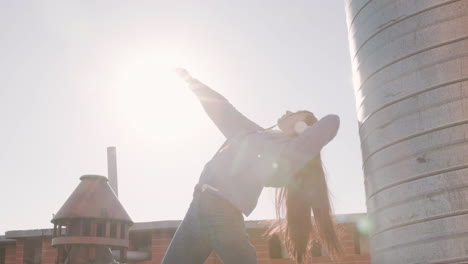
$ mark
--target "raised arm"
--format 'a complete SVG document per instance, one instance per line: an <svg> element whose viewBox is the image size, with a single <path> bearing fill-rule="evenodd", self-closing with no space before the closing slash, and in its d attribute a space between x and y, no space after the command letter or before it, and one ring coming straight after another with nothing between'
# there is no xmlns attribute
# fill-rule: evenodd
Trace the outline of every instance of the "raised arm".
<svg viewBox="0 0 468 264"><path fill-rule="evenodd" d="M328 115L318 121L311 126L310 126L297 137L279 143L279 152L268 159L265 159L263 167L265 171L270 170L271 174L266 178L264 184L268 187L283 187L289 184L292 177L298 173L307 163L315 158L319 155L322 148L336 136L339 126L339 117L335 115ZM274 164L273 169L271 164Z"/></svg>
<svg viewBox="0 0 468 264"><path fill-rule="evenodd" d="M182 69L178 69L177 72L189 85L191 89L199 99L205 111L218 128L223 134L228 139L237 135L243 132L260 130L264 129L243 115L223 96L198 80L190 76L186 70Z"/></svg>
<svg viewBox="0 0 468 264"><path fill-rule="evenodd" d="M290 165L290 173L294 174L304 167L307 162L313 159L320 154L321 149L333 139L336 135L339 127L340 121L339 117L336 115L327 115L308 128L298 136L290 141L285 149L284 155L287 160L288 158Z"/></svg>

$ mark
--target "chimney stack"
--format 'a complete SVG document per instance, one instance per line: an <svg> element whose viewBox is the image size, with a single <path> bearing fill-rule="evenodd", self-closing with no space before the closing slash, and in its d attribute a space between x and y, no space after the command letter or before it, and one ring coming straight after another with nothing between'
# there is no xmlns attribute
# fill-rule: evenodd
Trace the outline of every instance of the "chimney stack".
<svg viewBox="0 0 468 264"><path fill-rule="evenodd" d="M109 184L117 197L118 197L118 185L117 168L116 151L116 147L107 147L107 156L108 172L108 176Z"/></svg>

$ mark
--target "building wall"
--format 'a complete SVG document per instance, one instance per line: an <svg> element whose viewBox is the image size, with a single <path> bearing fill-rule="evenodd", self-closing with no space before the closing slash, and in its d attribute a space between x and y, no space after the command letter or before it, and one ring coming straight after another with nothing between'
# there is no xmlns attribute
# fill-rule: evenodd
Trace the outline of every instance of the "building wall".
<svg viewBox="0 0 468 264"><path fill-rule="evenodd" d="M314 257L312 258L311 263L350 264L370 264L370 258L368 254L356 254L355 252L354 225L342 225L344 232L342 240L344 251L344 256L337 260L333 261L328 256ZM286 258L282 259L271 259L270 257L269 244L263 235L264 230L249 230L250 241L256 249L257 253L257 257L259 264L288 264L292 263L291 260ZM152 252L152 260L150 261L138 262L138 264L160 264L174 234L175 230L156 230L158 231L153 231L151 244ZM212 253L206 261L205 264L223 264L215 253Z"/></svg>
<svg viewBox="0 0 468 264"><path fill-rule="evenodd" d="M57 256L57 250L53 247L51 245L51 238L46 238L42 239L42 247L41 264L54 264Z"/></svg>
<svg viewBox="0 0 468 264"><path fill-rule="evenodd" d="M343 230L342 242L344 249L344 256L337 260L333 261L327 256L313 257L310 263L331 264L370 264L370 258L367 253L357 254L355 242L360 240L355 238L356 234L354 224L345 224L340 226ZM151 260L135 263L138 264L160 264L175 232L174 229L157 229L143 232L151 232L148 248L151 248ZM250 240L257 252L257 257L259 264L287 264L294 263L288 258L271 259L270 255L270 248L269 241L263 235L265 229L248 229ZM24 264L25 248L25 241L32 238L16 239L16 245L12 246L4 246L5 250L5 264ZM39 254L40 264L54 264L57 256L57 250L51 246L51 237L45 236L41 236L41 249L35 254ZM218 256L213 252L206 261L205 264L223 264ZM38 240L38 237L33 238Z"/></svg>
<svg viewBox="0 0 468 264"><path fill-rule="evenodd" d="M8 246L6 247L5 248L5 264L16 264L16 246Z"/></svg>
<svg viewBox="0 0 468 264"><path fill-rule="evenodd" d="M23 239L19 239L16 241L15 254L15 263L18 264L23 264L24 248L24 241Z"/></svg>

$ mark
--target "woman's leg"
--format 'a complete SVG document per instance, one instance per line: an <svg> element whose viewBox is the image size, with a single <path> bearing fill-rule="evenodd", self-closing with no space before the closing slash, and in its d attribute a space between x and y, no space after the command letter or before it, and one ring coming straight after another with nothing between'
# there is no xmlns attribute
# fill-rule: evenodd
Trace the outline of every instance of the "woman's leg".
<svg viewBox="0 0 468 264"><path fill-rule="evenodd" d="M245 229L245 225L235 224L221 232L219 232L219 235L222 236L218 241L218 243L214 245L214 249L223 262L225 264L234 264L238 263L249 264L256 264L258 263L255 249L251 243Z"/></svg>
<svg viewBox="0 0 468 264"><path fill-rule="evenodd" d="M171 242L163 260L161 264L203 264L208 257L212 250L212 248L206 236L207 232L202 229L199 208L199 202L197 197L194 198L184 219L178 228Z"/></svg>
<svg viewBox="0 0 468 264"><path fill-rule="evenodd" d="M204 218L203 224L208 231L210 241L214 250L221 259L224 264L257 264L256 250L250 242L245 229L244 219L242 213L235 207L225 200L214 194L206 194L201 197L202 203L200 209Z"/></svg>

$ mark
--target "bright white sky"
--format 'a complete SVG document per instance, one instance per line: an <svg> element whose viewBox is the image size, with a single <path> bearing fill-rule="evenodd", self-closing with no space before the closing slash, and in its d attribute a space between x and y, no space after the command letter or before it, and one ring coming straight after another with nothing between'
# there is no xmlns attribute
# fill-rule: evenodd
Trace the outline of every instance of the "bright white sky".
<svg viewBox="0 0 468 264"><path fill-rule="evenodd" d="M322 154L327 170L336 213L353 213L366 211L360 148L352 85L344 7L343 1L253 1L249 0L225 1L41 1L2 1L0 5L0 145L3 149L0 153L0 234L8 230L51 228L50 220L78 184L82 174L107 174L106 146L117 146L120 200L135 222L152 221L183 218L192 196L192 190L203 167L225 139L207 117L193 94L171 72L175 66L188 68L192 74L224 95L244 114L261 125L270 126L287 110L308 109L320 117L332 112L341 116L341 127L336 139L325 148ZM248 219L264 219L274 217L272 190L265 189L256 210Z"/></svg>

